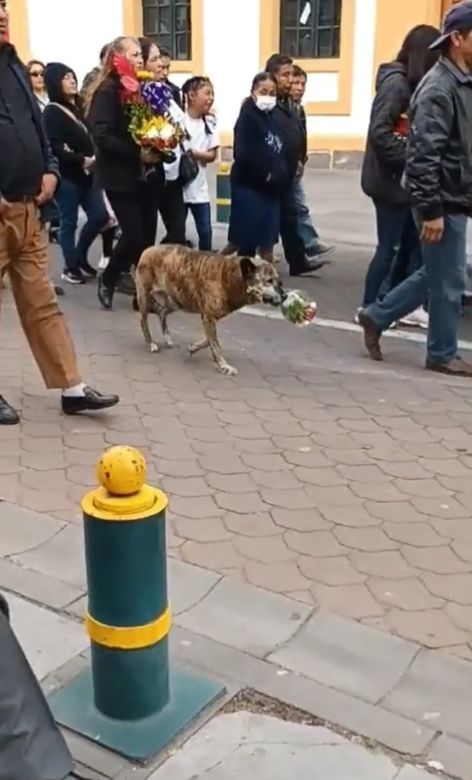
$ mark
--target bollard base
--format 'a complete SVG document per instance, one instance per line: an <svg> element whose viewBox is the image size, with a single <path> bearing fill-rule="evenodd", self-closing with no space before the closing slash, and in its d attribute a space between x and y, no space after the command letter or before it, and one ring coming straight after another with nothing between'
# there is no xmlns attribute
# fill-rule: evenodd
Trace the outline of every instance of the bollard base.
<svg viewBox="0 0 472 780"><path fill-rule="evenodd" d="M156 715L139 721L118 721L107 718L100 714L94 705L92 679L90 670L81 674L62 689L49 696L49 704L56 720L59 724L101 745L134 761L144 764L165 748L175 738L206 708L226 692L224 686L207 678L182 671L170 670L170 699L168 705Z"/></svg>

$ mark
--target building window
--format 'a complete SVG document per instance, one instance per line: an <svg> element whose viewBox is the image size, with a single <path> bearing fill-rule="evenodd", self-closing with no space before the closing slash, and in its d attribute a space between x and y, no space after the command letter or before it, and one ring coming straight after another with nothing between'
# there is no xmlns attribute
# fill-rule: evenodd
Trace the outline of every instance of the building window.
<svg viewBox="0 0 472 780"><path fill-rule="evenodd" d="M281 32L280 51L294 58L338 58L340 54L340 39L342 4L342 0L281 0L281 21L280 28Z"/></svg>
<svg viewBox="0 0 472 780"><path fill-rule="evenodd" d="M142 0L143 12L143 31L144 35L169 51L173 60L192 60L191 11L191 0Z"/></svg>

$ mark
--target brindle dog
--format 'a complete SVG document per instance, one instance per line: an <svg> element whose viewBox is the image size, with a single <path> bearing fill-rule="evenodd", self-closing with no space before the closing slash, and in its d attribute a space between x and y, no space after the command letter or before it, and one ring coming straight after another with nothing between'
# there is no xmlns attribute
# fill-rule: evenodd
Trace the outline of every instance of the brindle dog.
<svg viewBox="0 0 472 780"><path fill-rule="evenodd" d="M225 257L218 253L202 252L175 245L147 248L142 255L135 274L137 301L137 307L141 316L141 325L147 347L152 352L159 352L159 346L153 339L149 330L148 315L151 310L158 315L166 347L173 347L167 324L167 316L177 310L201 315L205 336L187 349L190 355L209 347L220 372L227 375L237 375L237 370L228 364L224 357L218 340L216 324L219 320L249 304L264 303L279 307L285 296L277 271L272 264L258 258L240 257Z"/></svg>

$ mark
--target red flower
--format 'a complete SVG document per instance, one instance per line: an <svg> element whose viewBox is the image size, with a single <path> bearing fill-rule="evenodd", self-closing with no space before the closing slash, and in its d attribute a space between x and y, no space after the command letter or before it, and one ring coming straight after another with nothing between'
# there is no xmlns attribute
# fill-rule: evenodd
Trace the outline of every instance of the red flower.
<svg viewBox="0 0 472 780"><path fill-rule="evenodd" d="M117 74L119 75L121 84L126 92L134 95L139 92L139 82L134 67L127 58L121 55L115 55L113 59L113 66Z"/></svg>

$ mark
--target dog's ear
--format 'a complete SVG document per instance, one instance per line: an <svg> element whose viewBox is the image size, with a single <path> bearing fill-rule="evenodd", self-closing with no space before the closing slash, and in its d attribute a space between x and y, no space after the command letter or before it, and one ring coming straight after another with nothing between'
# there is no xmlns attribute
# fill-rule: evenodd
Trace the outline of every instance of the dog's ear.
<svg viewBox="0 0 472 780"><path fill-rule="evenodd" d="M257 270L257 267L253 259L249 257L242 257L240 260L240 267L242 275L244 280L248 280L254 278Z"/></svg>

